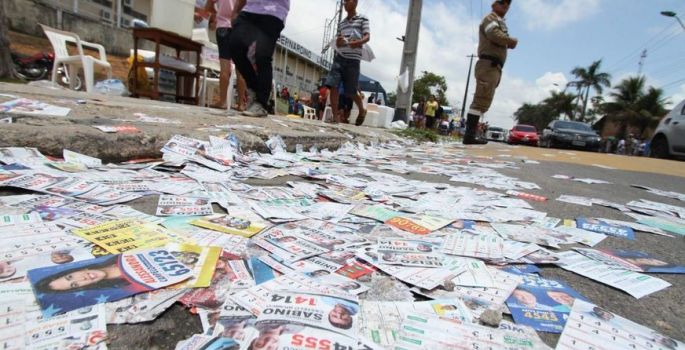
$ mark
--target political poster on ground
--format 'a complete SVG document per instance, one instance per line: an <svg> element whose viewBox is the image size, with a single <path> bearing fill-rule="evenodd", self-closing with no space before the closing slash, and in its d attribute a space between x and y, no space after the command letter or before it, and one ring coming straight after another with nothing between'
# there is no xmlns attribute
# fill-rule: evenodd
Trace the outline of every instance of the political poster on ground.
<svg viewBox="0 0 685 350"><path fill-rule="evenodd" d="M268 302L258 317L257 322L265 322L306 326L338 333L355 339L356 334L359 310L359 306L356 300L333 296L304 293L284 292L279 291L271 294L268 298Z"/></svg>
<svg viewBox="0 0 685 350"><path fill-rule="evenodd" d="M267 227L268 223L259 218L257 215L250 213L235 213L231 212L231 214L215 214L197 219L191 222L191 224L208 229L225 233L238 235L247 238L249 238L257 234Z"/></svg>
<svg viewBox="0 0 685 350"><path fill-rule="evenodd" d="M154 249L133 253L128 253L108 256L50 267L29 270L27 275L43 313L47 317L73 310L78 308L117 300L140 293L154 290L181 282L192 276L192 270L181 263L168 251L163 249Z"/></svg>
<svg viewBox="0 0 685 350"><path fill-rule="evenodd" d="M634 240L635 238L634 232L632 228L625 226L615 225L603 222L599 220L591 218L580 217L576 219L576 224L578 228L593 232L600 233L612 236L624 238Z"/></svg>
<svg viewBox="0 0 685 350"><path fill-rule="evenodd" d="M638 299L671 286L671 284L664 280L627 269L601 263L595 260L573 251L567 251L555 254L559 260L556 264L562 268L613 287L622 290Z"/></svg>
<svg viewBox="0 0 685 350"><path fill-rule="evenodd" d="M189 197L165 195L159 196L159 199L156 214L158 216L185 216L208 215L214 214L211 204L208 199L204 198Z"/></svg>
<svg viewBox="0 0 685 350"><path fill-rule="evenodd" d="M117 254L136 249L156 247L162 246L170 242L170 238L167 231L160 226L142 221L129 219L124 219L107 222L99 225L71 231L76 235L82 237L91 242L103 248L111 254Z"/></svg>
<svg viewBox="0 0 685 350"><path fill-rule="evenodd" d="M631 250L615 249L583 249L577 248L576 251L588 257L601 262L605 264L627 269L633 271L651 273L666 273L681 274L685 273L685 266L668 263L653 256L645 252Z"/></svg>
<svg viewBox="0 0 685 350"><path fill-rule="evenodd" d="M106 349L105 339L107 335L104 305L89 306L48 318L44 318L34 296L30 284L25 282L0 284L0 321L3 325L0 330L0 343L4 349L85 349L102 350Z"/></svg>
<svg viewBox="0 0 685 350"><path fill-rule="evenodd" d="M516 323L531 327L536 330L553 333L561 333L571 310L574 300L578 298L585 299L579 293L562 283L554 280L545 279L536 275L522 275L523 281L511 294L506 303Z"/></svg>
<svg viewBox="0 0 685 350"><path fill-rule="evenodd" d="M639 349L672 350L685 348L685 343L674 339L624 318L606 309L582 300L576 300L567 323L556 346L556 350L582 350L605 349Z"/></svg>

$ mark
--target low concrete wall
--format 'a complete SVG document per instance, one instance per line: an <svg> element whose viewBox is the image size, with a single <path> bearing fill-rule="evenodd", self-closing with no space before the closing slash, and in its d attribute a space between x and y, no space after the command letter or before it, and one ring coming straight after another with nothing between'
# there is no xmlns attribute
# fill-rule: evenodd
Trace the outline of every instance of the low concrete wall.
<svg viewBox="0 0 685 350"><path fill-rule="evenodd" d="M98 21L67 11L60 9L53 5L39 0L3 0L7 10L10 29L22 33L35 36L45 36L39 24L44 24L59 29L76 33L84 40L102 44L108 52L116 55L129 56L129 50L133 48L132 30L107 26ZM152 48L152 44L145 42L141 48L148 49Z"/></svg>

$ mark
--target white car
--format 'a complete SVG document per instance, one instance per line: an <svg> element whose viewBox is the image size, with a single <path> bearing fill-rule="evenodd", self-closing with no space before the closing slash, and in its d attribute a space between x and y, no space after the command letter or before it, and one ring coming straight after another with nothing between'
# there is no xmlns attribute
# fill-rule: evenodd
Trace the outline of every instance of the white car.
<svg viewBox="0 0 685 350"><path fill-rule="evenodd" d="M486 136L487 140L489 140L503 142L505 141L505 133L506 133L505 129L497 127L490 127L487 129Z"/></svg>
<svg viewBox="0 0 685 350"><path fill-rule="evenodd" d="M672 109L670 113L665 116L660 122L651 140L649 148L649 156L657 158L670 158L676 156L685 157L685 99Z"/></svg>

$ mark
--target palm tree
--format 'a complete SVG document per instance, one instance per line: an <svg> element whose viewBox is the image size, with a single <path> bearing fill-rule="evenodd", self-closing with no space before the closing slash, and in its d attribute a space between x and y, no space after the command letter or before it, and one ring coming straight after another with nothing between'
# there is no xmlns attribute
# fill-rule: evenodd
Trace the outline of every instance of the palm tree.
<svg viewBox="0 0 685 350"><path fill-rule="evenodd" d="M598 94L602 94L604 87L610 88L611 84L610 80L612 76L608 73L599 71L602 61L602 59L595 61L587 68L579 67L574 68L571 73L576 76L579 80L573 83L578 84L580 92L582 93L582 89L585 88L585 95L583 99L583 106L581 112L581 120L584 120L587 108L590 90L593 89Z"/></svg>
<svg viewBox="0 0 685 350"><path fill-rule="evenodd" d="M669 100L664 95L664 90L650 86L645 94L638 100L639 114L636 123L640 131L640 138L648 127L654 127L658 124L660 120L667 112L665 105Z"/></svg>
<svg viewBox="0 0 685 350"><path fill-rule="evenodd" d="M542 102L546 105L553 111L555 117L561 115L565 115L568 119L573 120L574 112L576 108L573 101L576 99L576 96L570 93L553 91L551 91L551 95Z"/></svg>
<svg viewBox="0 0 685 350"><path fill-rule="evenodd" d="M667 111L665 107L667 100L662 89L656 88L650 86L645 93L645 78L641 76L627 78L622 81L615 87L615 91L610 94L614 101L604 104L605 111L615 120L619 120L621 124L621 135L624 136L629 125L636 126L640 131L640 137L648 127L656 125Z"/></svg>

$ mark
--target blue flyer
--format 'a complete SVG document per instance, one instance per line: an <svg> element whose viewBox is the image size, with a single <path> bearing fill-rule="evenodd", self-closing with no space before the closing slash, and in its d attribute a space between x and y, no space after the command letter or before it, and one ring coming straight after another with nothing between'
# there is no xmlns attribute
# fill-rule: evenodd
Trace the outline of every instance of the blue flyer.
<svg viewBox="0 0 685 350"><path fill-rule="evenodd" d="M626 238L631 240L635 240L633 229L629 227L609 224L593 218L577 217L576 222L577 228L583 229L589 231L603 234L617 237Z"/></svg>
<svg viewBox="0 0 685 350"><path fill-rule="evenodd" d="M577 297L582 300L586 300L583 296L563 283L553 280L545 279L536 275L522 275L523 281L506 301L506 303L511 312L516 323L528 326L538 331L554 333L561 333L571 310L574 301Z"/></svg>

